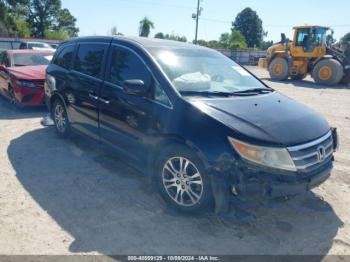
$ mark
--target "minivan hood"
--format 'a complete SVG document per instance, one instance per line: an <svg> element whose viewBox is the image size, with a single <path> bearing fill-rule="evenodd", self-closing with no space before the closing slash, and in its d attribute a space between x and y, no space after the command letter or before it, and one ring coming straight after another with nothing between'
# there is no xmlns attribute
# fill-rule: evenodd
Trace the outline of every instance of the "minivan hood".
<svg viewBox="0 0 350 262"><path fill-rule="evenodd" d="M228 98L190 98L189 102L203 112L219 121L234 130L247 139L252 139L265 144L288 146L300 144L311 141L320 137L329 131L330 127L326 120L319 114L305 106L277 92L251 96L236 96Z"/></svg>
<svg viewBox="0 0 350 262"><path fill-rule="evenodd" d="M45 77L47 65L42 65L38 66L25 66L9 67L7 70L18 79L34 80L38 80L45 79Z"/></svg>

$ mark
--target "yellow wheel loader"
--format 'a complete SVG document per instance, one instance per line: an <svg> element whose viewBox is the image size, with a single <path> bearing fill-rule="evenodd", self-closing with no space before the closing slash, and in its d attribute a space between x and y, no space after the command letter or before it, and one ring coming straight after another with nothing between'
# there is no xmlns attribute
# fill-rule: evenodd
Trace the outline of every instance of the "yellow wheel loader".
<svg viewBox="0 0 350 262"><path fill-rule="evenodd" d="M267 58L261 58L258 65L268 69L271 78L280 81L290 78L296 80L301 80L310 74L316 83L327 85L334 85L341 82L350 83L350 42L343 50L327 45L327 36L330 28L321 26L310 26L307 25L294 27L294 36L291 42L287 42L285 34L281 34L281 42L270 47L267 51Z"/></svg>

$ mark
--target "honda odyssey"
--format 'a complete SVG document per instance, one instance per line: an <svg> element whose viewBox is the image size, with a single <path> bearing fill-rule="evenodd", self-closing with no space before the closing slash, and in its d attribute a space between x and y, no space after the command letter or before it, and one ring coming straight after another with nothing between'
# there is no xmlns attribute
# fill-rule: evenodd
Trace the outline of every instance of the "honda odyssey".
<svg viewBox="0 0 350 262"><path fill-rule="evenodd" d="M332 169L333 153L337 146L337 133L322 116L305 106L283 95L267 86L244 68L218 52L210 49L185 43L155 39L117 36L119 37L86 37L73 39L60 44L47 71L45 90L46 103L49 109L59 136L67 137L73 132L93 138L145 174L154 178L164 199L172 206L186 212L200 211L212 203L219 204L222 198L239 197L271 198L298 194L316 187L329 177Z"/></svg>

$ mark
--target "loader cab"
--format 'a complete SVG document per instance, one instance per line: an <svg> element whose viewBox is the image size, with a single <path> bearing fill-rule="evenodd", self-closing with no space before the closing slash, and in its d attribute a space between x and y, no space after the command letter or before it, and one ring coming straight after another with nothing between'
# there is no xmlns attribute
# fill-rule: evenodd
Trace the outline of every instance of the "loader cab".
<svg viewBox="0 0 350 262"><path fill-rule="evenodd" d="M318 57L326 53L325 52L327 41L327 33L329 28L325 27L315 26L302 26L298 27L294 27L295 32L294 33L293 45L292 46L291 51L295 57Z"/></svg>

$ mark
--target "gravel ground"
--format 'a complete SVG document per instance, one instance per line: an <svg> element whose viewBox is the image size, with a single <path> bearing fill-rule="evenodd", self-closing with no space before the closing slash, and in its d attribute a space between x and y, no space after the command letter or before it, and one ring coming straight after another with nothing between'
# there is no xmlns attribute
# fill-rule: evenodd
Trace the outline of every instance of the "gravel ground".
<svg viewBox="0 0 350 262"><path fill-rule="evenodd" d="M338 127L341 145L340 151L336 155L335 167L331 178L313 191L289 200L270 203L263 205L243 205L237 215L232 213L226 219L210 214L199 216L185 216L169 209L143 176L132 169L81 139L62 140L57 137L52 127L45 128L40 125L40 118L47 113L42 109L15 110L4 99L0 100L0 254L149 254L316 254L320 255L333 254L350 254L350 193L350 86L327 87L317 86L308 79L304 81L270 82L265 71L257 68L248 68L277 90L305 104L324 115L332 125Z"/></svg>

